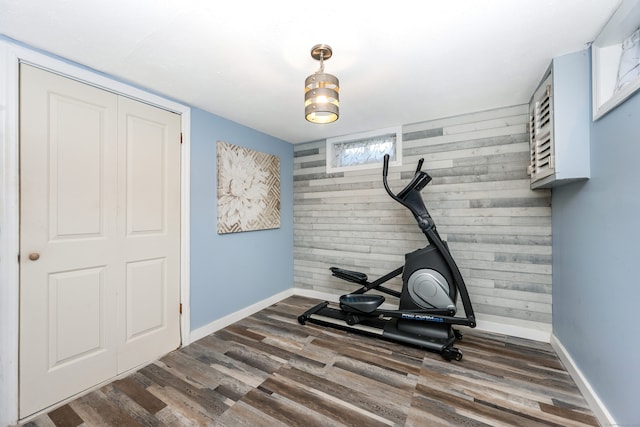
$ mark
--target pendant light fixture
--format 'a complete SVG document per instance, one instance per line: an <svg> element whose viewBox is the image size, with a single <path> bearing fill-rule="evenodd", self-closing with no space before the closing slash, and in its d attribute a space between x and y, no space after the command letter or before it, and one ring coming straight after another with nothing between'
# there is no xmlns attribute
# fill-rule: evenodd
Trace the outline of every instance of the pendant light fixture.
<svg viewBox="0 0 640 427"><path fill-rule="evenodd" d="M336 121L339 117L339 80L334 76L324 72L324 60L329 59L332 55L332 50L330 46L323 44L319 44L312 47L311 52L312 58L320 61L320 67L318 71L306 78L305 83L305 116L306 120L313 123L322 124L330 123Z"/></svg>

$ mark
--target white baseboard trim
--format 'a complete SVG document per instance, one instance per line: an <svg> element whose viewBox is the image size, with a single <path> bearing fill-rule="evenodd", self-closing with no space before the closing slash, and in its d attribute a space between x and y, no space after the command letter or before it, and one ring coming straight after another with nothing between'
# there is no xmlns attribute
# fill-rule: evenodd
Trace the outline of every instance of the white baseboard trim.
<svg viewBox="0 0 640 427"><path fill-rule="evenodd" d="M240 310L192 331L189 335L189 342L184 345L202 338L260 310L291 296L295 295L333 302L338 302L340 295L308 289L291 288L250 306ZM527 339L550 343L551 331L551 326L534 322L520 321L479 314L477 318L477 329L481 331L492 332ZM383 308L394 309L398 307L391 305L383 304Z"/></svg>
<svg viewBox="0 0 640 427"><path fill-rule="evenodd" d="M552 347L574 381L587 402L590 408L602 426L616 426L618 425L613 417L604 404L600 399L588 381L565 348L555 335L552 334L550 342Z"/></svg>
<svg viewBox="0 0 640 427"><path fill-rule="evenodd" d="M476 329L483 331L490 332L526 339L547 343L551 342L550 341L552 327L550 324L514 319L482 314L476 314L477 325Z"/></svg>
<svg viewBox="0 0 640 427"><path fill-rule="evenodd" d="M290 288L263 300L214 321L204 326L198 328L191 331L188 338L188 342L183 343L183 347L213 333L240 320L295 294L294 293L294 289Z"/></svg>
<svg viewBox="0 0 640 427"><path fill-rule="evenodd" d="M493 316L481 315L476 315L477 325L476 329L481 331L492 332L532 340L549 343L551 334L551 325L548 325L535 322L522 321L500 318ZM338 302L340 295L306 289L294 288L292 294L333 302ZM384 303L382 307L388 309L397 309L397 306Z"/></svg>
<svg viewBox="0 0 640 427"><path fill-rule="evenodd" d="M293 295L300 296L322 300L332 302L338 302L340 295L332 294L324 292L307 289L293 288Z"/></svg>

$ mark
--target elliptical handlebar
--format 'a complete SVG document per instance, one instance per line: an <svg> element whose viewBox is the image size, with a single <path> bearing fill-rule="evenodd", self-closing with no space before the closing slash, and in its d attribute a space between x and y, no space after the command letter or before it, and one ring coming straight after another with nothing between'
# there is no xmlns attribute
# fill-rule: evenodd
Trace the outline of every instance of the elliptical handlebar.
<svg viewBox="0 0 640 427"><path fill-rule="evenodd" d="M390 156L389 154L385 154L383 160L383 177L387 178ZM417 174L422 171L421 170L424 162L424 158L420 158L417 165L415 174L416 173Z"/></svg>
<svg viewBox="0 0 640 427"><path fill-rule="evenodd" d="M383 160L383 177L386 183L386 179L388 174L389 161L390 157L389 154L385 154Z"/></svg>
<svg viewBox="0 0 640 427"><path fill-rule="evenodd" d="M388 153L384 155L383 164L383 184L386 191L393 199L401 203L402 201L393 193L388 184L387 176L388 174L389 165L389 161L390 157Z"/></svg>
<svg viewBox="0 0 640 427"><path fill-rule="evenodd" d="M413 190L419 191L430 182L432 178L425 172L421 170L424 162L424 158L420 158L418 162L415 174L411 181L396 195L389 187L387 178L390 158L389 154L385 154L383 161L383 180L384 188L391 197L402 204L406 204L403 202L410 192Z"/></svg>

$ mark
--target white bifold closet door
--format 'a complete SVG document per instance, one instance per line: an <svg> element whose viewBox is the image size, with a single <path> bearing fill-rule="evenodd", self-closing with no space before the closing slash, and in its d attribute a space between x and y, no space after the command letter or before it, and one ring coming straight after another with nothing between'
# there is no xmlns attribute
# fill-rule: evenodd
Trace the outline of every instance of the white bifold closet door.
<svg viewBox="0 0 640 427"><path fill-rule="evenodd" d="M22 64L20 74L20 388L20 418L25 417L145 363L152 361L180 345L180 115L170 112L27 65Z"/></svg>

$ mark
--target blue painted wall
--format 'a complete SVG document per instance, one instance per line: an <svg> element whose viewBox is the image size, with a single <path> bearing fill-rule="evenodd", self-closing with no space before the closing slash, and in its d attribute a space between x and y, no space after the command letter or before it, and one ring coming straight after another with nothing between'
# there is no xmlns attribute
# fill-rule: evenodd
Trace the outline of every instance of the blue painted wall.
<svg viewBox="0 0 640 427"><path fill-rule="evenodd" d="M191 204L190 289L191 329L196 329L222 317L293 287L293 145L262 133L198 109L192 108L191 113ZM277 229L217 235L217 189L216 144L218 140L275 155L280 157L281 227Z"/></svg>
<svg viewBox="0 0 640 427"><path fill-rule="evenodd" d="M552 189L553 265L553 333L564 346L619 425L638 425L640 421L640 408L637 391L640 381L640 328L636 322L637 308L640 301L640 168L640 93L636 93L633 97L591 125L591 179Z"/></svg>

